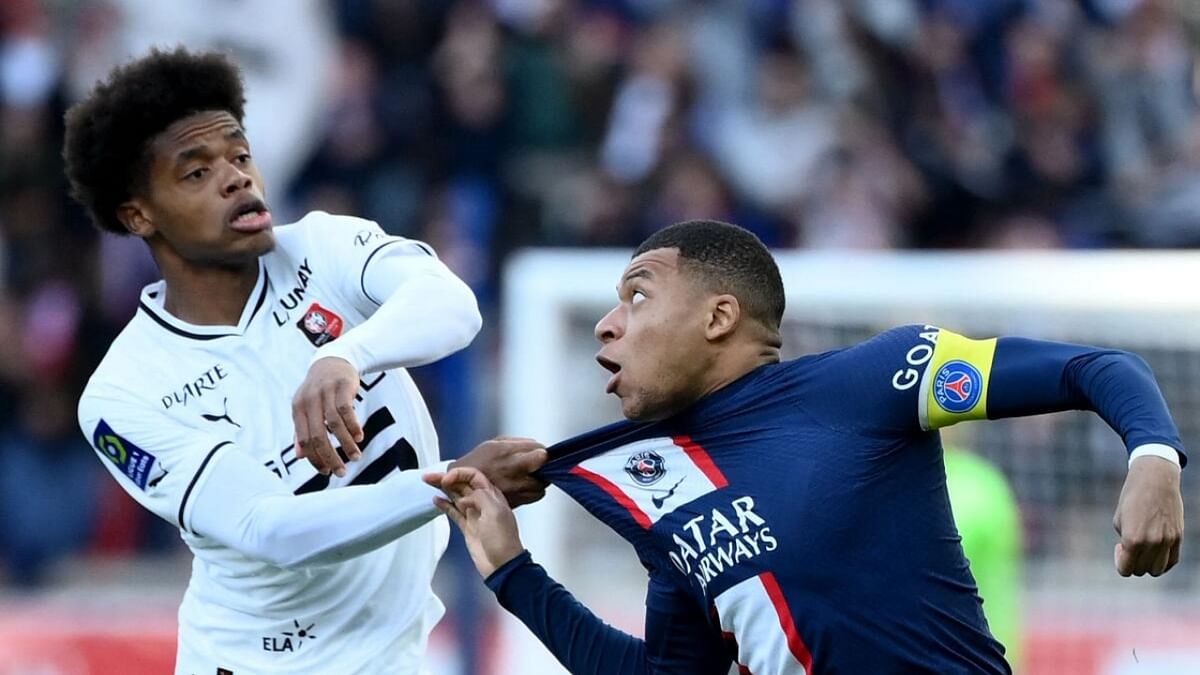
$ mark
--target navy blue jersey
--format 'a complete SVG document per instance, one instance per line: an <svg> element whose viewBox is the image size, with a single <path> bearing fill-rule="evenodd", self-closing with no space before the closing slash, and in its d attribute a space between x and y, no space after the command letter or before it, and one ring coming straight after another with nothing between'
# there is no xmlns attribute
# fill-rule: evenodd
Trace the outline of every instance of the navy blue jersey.
<svg viewBox="0 0 1200 675"><path fill-rule="evenodd" d="M542 474L631 543L650 576L645 642L603 625L524 555L487 579L504 605L530 626L574 673L726 673L733 659L753 675L899 673L1010 673L1001 645L992 638L950 511L938 428L958 421L1078 408L1096 410L1124 437L1129 447L1158 442L1183 450L1174 425L1145 363L1128 353L1014 338L973 340L926 325L894 329L854 347L761 367L664 422L615 424L555 445Z"/></svg>

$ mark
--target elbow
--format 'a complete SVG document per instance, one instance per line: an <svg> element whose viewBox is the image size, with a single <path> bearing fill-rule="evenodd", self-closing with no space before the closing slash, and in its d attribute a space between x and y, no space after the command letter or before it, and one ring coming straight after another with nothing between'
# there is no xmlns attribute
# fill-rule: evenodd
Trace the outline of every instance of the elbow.
<svg viewBox="0 0 1200 675"><path fill-rule="evenodd" d="M295 570L316 564L321 554L309 532L302 528L290 527L282 519L290 516L290 510L286 508L286 502L273 499L263 499L252 506L239 524L235 548L246 557L258 562L282 569Z"/></svg>
<svg viewBox="0 0 1200 675"><path fill-rule="evenodd" d="M272 566L287 570L296 570L312 565L317 553L295 541L283 541L278 537L272 537L264 541L256 556L259 560Z"/></svg>
<svg viewBox="0 0 1200 675"><path fill-rule="evenodd" d="M281 569L293 571L324 564L332 561L322 560L322 551L308 550L297 542L275 541L268 540L263 542L253 551L244 552L250 557L258 561Z"/></svg>
<svg viewBox="0 0 1200 675"><path fill-rule="evenodd" d="M258 558L260 561L278 568L293 571L308 566L309 562L306 558L280 555L270 551L263 551Z"/></svg>
<svg viewBox="0 0 1200 675"><path fill-rule="evenodd" d="M483 320L474 293L463 283L457 302L447 312L447 341L448 353L452 353L462 350L471 344L482 328Z"/></svg>
<svg viewBox="0 0 1200 675"><path fill-rule="evenodd" d="M1121 374L1125 377L1133 376L1142 379L1154 380L1153 371L1143 357L1135 353L1122 350L1113 349L1105 351L1097 361L1097 365L1102 370L1111 368L1114 374Z"/></svg>
<svg viewBox="0 0 1200 675"><path fill-rule="evenodd" d="M1086 400L1092 398L1102 391L1146 391L1150 389L1157 390L1157 383L1150 365L1139 355L1128 351L1113 349L1106 349L1090 353L1074 360L1068 366L1066 371L1070 388L1080 397Z"/></svg>

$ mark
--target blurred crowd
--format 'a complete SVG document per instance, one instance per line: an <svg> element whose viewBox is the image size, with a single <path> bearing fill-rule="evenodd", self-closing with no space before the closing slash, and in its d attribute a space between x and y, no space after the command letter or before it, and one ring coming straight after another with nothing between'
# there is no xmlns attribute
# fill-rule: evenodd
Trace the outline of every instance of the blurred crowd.
<svg viewBox="0 0 1200 675"><path fill-rule="evenodd" d="M1200 244L1200 118L1196 114L1194 56L1200 45L1200 4L1168 0L215 0L190 4L150 0L6 0L0 4L0 467L0 584L35 586L62 555L176 546L107 479L75 426L74 403L86 377L135 307L138 289L156 274L141 242L98 234L67 196L60 157L63 113L107 68L155 43L227 49L246 69L252 109L247 124L279 223L316 208L374 219L390 232L425 240L476 289L490 326L496 322L500 265L512 250L530 245L630 247L664 224L699 216L738 222L775 247L908 248L1019 247L1176 247ZM488 386L495 360L493 328L466 354L420 372L450 455L464 450L494 427Z"/></svg>

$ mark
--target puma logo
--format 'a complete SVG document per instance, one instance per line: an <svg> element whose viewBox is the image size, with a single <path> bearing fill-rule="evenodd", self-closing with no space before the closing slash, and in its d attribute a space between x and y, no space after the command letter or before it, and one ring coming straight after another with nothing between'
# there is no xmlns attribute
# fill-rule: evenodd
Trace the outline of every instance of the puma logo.
<svg viewBox="0 0 1200 675"><path fill-rule="evenodd" d="M673 496L676 490L686 477L685 475L678 480L664 495L652 495L651 501L656 509L661 509L664 503Z"/></svg>
<svg viewBox="0 0 1200 675"><path fill-rule="evenodd" d="M236 422L229 416L227 408L228 399L226 397L223 401L223 415L217 415L202 413L201 417L207 421L216 422L224 420L237 428L241 429L241 425Z"/></svg>

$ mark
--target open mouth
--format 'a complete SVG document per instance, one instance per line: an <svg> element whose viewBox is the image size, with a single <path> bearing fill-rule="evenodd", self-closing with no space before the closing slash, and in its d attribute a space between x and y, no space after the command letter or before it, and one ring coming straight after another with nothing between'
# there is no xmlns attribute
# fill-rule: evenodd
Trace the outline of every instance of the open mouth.
<svg viewBox="0 0 1200 675"><path fill-rule="evenodd" d="M253 198L248 199L234 207L229 218L229 223L232 229L243 232L256 232L269 228L271 224L271 213L261 199Z"/></svg>
<svg viewBox="0 0 1200 675"><path fill-rule="evenodd" d="M606 393L614 393L617 387L620 376L621 368L620 364L608 358L598 354L595 359L602 367L609 371L612 375L609 380L606 387Z"/></svg>

